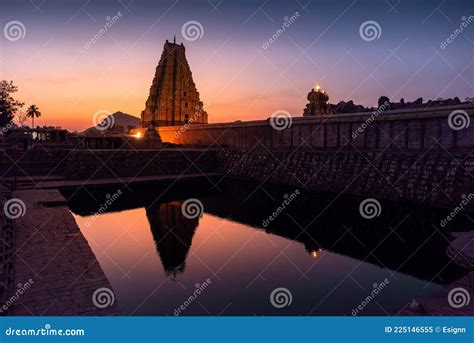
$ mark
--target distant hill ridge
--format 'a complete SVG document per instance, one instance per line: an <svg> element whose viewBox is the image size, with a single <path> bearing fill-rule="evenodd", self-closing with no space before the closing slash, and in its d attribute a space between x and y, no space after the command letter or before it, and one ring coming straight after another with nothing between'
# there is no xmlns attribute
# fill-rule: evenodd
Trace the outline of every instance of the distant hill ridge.
<svg viewBox="0 0 474 343"><path fill-rule="evenodd" d="M108 129L107 132L112 133L128 133L129 128L134 128L141 127L141 119L135 116L119 111L111 114L106 118L113 117L113 126ZM90 127L81 132L82 134L91 135L97 134L103 132L99 130L94 127Z"/></svg>

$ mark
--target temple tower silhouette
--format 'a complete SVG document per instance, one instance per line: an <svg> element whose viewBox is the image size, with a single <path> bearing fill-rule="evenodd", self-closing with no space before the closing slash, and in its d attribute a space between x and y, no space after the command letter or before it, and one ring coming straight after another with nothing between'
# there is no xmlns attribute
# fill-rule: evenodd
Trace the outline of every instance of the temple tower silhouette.
<svg viewBox="0 0 474 343"><path fill-rule="evenodd" d="M208 120L208 113L204 111L203 104L200 99L200 96L192 77L192 73L186 58L184 44L171 43L167 40L164 47L150 90L148 98L146 102L145 109L141 114L142 127L157 126L172 126L183 125L192 122L194 123L207 124Z"/></svg>
<svg viewBox="0 0 474 343"><path fill-rule="evenodd" d="M191 219L183 217L181 210L182 202L178 201L156 204L146 209L147 218L150 224L151 232L155 241L156 247L166 274L175 276L184 272L185 268L186 259L191 246L194 235L199 223L199 218Z"/></svg>

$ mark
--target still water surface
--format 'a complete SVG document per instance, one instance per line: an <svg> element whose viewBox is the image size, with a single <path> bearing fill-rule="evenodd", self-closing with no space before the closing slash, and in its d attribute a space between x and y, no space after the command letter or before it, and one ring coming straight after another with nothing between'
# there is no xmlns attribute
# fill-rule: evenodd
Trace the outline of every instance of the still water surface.
<svg viewBox="0 0 474 343"><path fill-rule="evenodd" d="M414 208L411 204L404 207L382 202L383 214L372 224L361 218L358 210L359 198L347 198L336 201L332 210L324 209L334 196L310 193L301 195L270 225L263 225L263 220L269 216L291 190L272 187L248 196L254 187L246 183L230 182L222 186L220 191L211 193L176 191L158 200L149 193L162 194L162 190L151 187L125 192L114 209L98 216L91 216L97 209L94 200L106 199L111 190L96 191L93 195L74 193L69 203L75 218L112 286L119 306L124 314L134 315L269 315L351 315L358 304L366 304L359 315L384 315L393 313L415 298L434 292L447 282L460 276L462 271L450 264L444 255L447 239L438 234L433 235L429 227L441 214L439 209ZM181 212L182 201L190 197L198 198L204 205L204 213L200 218L186 219ZM270 301L270 293L279 286L288 289L292 298L291 304L282 308L275 308ZM364 302L376 285L387 284L371 301Z"/></svg>

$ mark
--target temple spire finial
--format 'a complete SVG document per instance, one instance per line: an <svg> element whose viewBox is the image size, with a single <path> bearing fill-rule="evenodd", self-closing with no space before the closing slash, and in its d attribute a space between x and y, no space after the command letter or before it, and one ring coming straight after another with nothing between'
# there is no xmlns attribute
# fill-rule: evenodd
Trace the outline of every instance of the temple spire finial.
<svg viewBox="0 0 474 343"><path fill-rule="evenodd" d="M176 35L174 35L174 44L176 44Z"/></svg>

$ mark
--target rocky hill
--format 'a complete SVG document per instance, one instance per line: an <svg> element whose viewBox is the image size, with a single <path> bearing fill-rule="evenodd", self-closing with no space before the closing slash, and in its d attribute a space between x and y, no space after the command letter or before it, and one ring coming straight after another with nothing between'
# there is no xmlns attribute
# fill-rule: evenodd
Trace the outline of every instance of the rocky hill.
<svg viewBox="0 0 474 343"><path fill-rule="evenodd" d="M108 133L128 133L131 128L136 128L141 126L141 121L138 117L118 111L107 117L106 121L114 124L110 128L105 131ZM91 127L80 133L87 135L93 135L105 132L99 130L94 127ZM112 115L113 119L109 119Z"/></svg>

